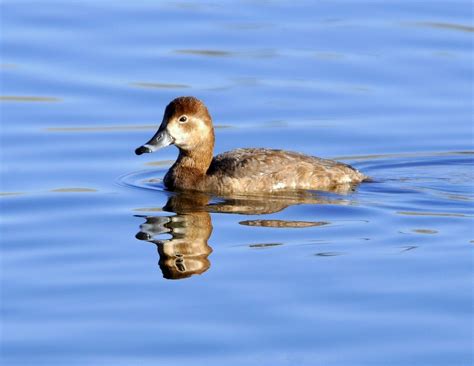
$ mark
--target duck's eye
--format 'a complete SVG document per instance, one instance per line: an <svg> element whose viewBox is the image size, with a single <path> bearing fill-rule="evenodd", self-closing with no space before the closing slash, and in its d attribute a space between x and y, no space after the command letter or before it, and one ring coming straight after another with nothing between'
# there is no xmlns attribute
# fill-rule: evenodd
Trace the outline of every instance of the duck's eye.
<svg viewBox="0 0 474 366"><path fill-rule="evenodd" d="M188 121L188 117L184 115L180 117L179 120L180 123L186 123Z"/></svg>

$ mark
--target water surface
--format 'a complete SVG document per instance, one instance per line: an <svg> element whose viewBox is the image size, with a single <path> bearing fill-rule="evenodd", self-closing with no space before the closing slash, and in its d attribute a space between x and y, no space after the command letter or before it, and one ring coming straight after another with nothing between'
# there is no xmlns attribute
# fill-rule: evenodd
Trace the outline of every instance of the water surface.
<svg viewBox="0 0 474 366"><path fill-rule="evenodd" d="M472 4L468 1L329 1L288 3L280 1L121 1L6 1L0 3L1 28L0 93L1 143L1 279L1 362L6 365L179 365L185 363L220 365L467 365L473 364L473 164L473 101ZM243 146L281 148L347 161L374 179L347 193L310 192L305 195L216 197L207 195L177 195L164 190L160 181L178 152L173 148L137 158L132 151L151 136L161 120L165 104L178 95L194 95L206 101L216 123L216 153Z"/></svg>

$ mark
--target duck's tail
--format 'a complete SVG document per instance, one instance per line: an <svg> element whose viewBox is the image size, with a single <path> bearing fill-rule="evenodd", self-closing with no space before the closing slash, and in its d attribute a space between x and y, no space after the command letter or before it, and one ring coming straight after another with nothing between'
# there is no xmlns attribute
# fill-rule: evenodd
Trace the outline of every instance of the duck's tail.
<svg viewBox="0 0 474 366"><path fill-rule="evenodd" d="M355 173L355 177L354 181L357 182L372 182L373 180L371 177L367 176L361 172L357 169L352 167L354 170L356 174Z"/></svg>

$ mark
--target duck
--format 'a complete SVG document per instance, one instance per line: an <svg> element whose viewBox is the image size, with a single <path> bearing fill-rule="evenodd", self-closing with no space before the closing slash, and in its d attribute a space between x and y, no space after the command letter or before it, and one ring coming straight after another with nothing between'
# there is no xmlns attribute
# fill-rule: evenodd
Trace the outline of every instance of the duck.
<svg viewBox="0 0 474 366"><path fill-rule="evenodd" d="M205 104L194 96L183 96L174 99L166 106L161 124L152 138L134 151L138 155L154 152L170 145L175 145L179 150L178 158L168 171L163 180L164 186L170 191L195 191L216 194L263 194L280 192L317 190L322 191L338 191L349 189L369 178L352 166L336 161L307 155L297 152L264 148L240 148L213 156L214 152L215 136L212 118Z"/></svg>

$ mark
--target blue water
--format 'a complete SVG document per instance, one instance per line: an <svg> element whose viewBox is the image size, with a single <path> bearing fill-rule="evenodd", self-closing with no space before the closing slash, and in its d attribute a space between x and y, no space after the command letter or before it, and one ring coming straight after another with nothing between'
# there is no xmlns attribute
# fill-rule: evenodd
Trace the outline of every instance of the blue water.
<svg viewBox="0 0 474 366"><path fill-rule="evenodd" d="M474 363L473 282L474 247L473 46L472 5L470 1L217 1L6 1L0 1L1 237L1 269L0 360L3 365L245 365L469 365ZM348 194L312 192L303 197L221 197L171 194L159 182L178 153L173 147L138 158L132 151L155 133L167 102L179 95L195 95L206 102L216 125L216 153L239 147L276 147L349 162L374 179Z"/></svg>

